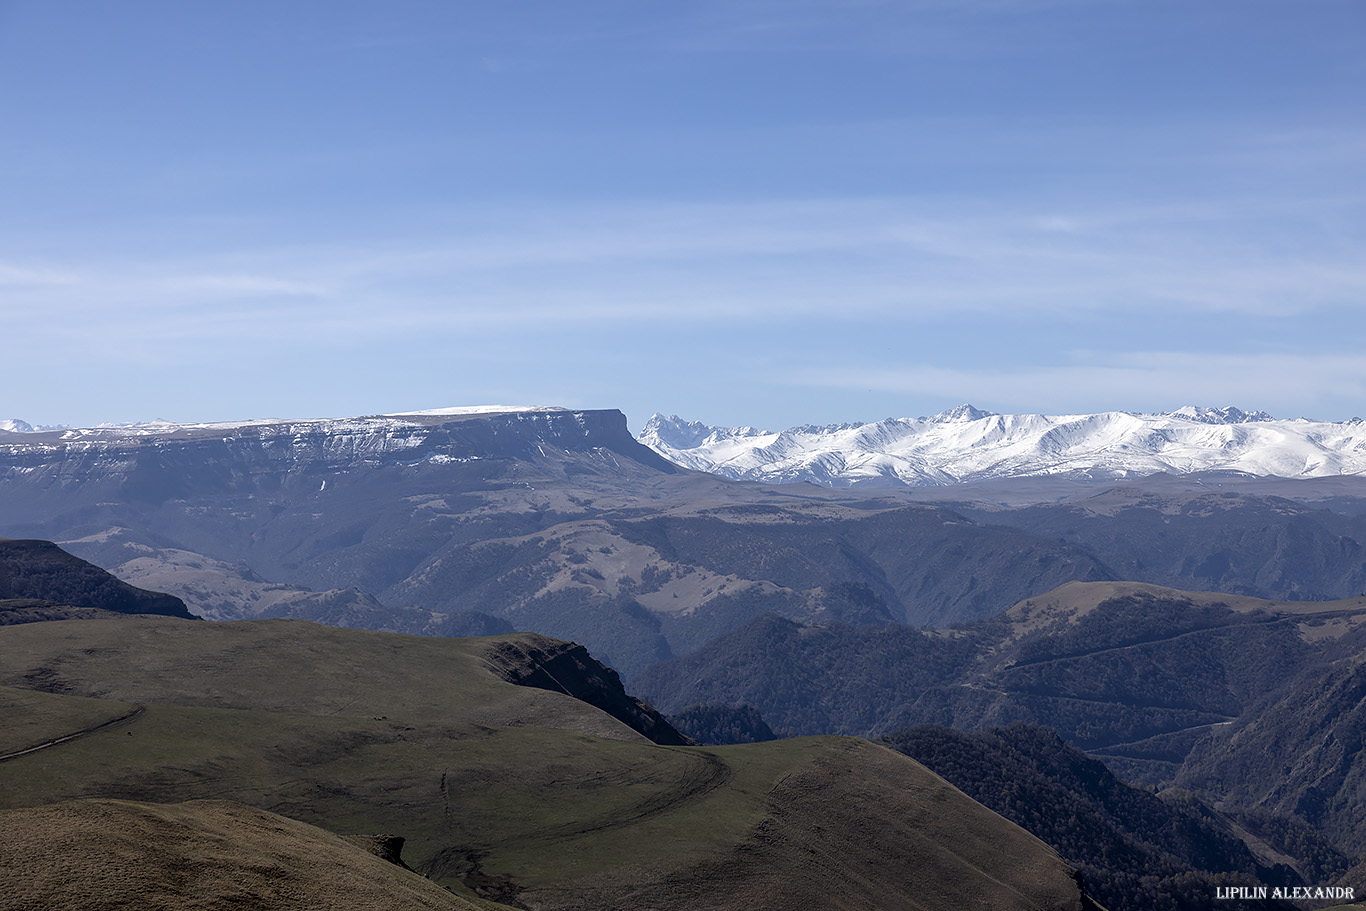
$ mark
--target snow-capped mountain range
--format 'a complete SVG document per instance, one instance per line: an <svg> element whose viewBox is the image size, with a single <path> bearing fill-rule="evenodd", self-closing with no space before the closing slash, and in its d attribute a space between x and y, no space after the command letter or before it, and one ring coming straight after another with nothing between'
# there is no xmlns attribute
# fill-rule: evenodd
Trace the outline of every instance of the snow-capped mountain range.
<svg viewBox="0 0 1366 911"><path fill-rule="evenodd" d="M750 427L720 428L654 414L637 438L675 464L736 479L781 483L804 481L831 487L870 485L938 486L981 480L1017 477L1119 478L1218 471L1287 478L1366 475L1366 423L1359 417L1342 423L1276 419L1263 412L1189 406L1161 414L1114 412L1069 415L997 414L962 405L931 417L889 419L873 423L798 427L775 433Z"/></svg>
<svg viewBox="0 0 1366 911"><path fill-rule="evenodd" d="M931 417L890 419L873 423L796 427L777 433L750 427L722 428L654 414L637 439L674 464L730 478L775 483L806 481L829 487L884 485L939 486L990 479L1049 477L1101 480L1228 470L1258 477L1303 478L1351 475L1366 477L1366 424L1359 417L1341 423L1276 419L1265 413L1189 406L1161 415L1117 412L1073 415L997 414L962 405ZM444 443L432 450L432 428L472 419L492 418L526 446L572 439L591 446L598 442L596 433L634 447L618 411L609 429L585 413L545 406L474 406L341 419L263 420L195 424L158 421L78 429L0 420L0 448L5 454L83 451L125 460L125 447L139 440L158 445L178 439L255 440L274 452L345 461L421 450L437 460L460 455Z"/></svg>

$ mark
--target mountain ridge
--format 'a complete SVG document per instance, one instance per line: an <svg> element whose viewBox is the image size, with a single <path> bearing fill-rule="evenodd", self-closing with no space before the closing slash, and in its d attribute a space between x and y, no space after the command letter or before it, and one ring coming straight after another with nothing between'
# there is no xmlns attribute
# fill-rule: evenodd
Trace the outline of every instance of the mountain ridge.
<svg viewBox="0 0 1366 911"><path fill-rule="evenodd" d="M965 404L926 418L890 418L876 422L793 427L776 433L751 427L720 428L655 413L637 438L673 462L690 469L710 472L732 479L777 483L808 482L829 487L878 486L945 486L992 479L1040 477L1120 480L1165 472L1177 474L1229 471L1260 477L1307 478L1366 474L1366 424L1360 417L1341 422L1275 419L1263 411L1189 406L1159 414L1114 411L1091 414L997 414Z"/></svg>

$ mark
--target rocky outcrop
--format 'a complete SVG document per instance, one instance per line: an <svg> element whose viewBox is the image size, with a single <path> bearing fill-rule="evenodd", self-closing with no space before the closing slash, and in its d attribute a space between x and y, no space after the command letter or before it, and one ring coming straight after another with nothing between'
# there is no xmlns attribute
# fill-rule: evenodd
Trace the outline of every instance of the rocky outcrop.
<svg viewBox="0 0 1366 911"><path fill-rule="evenodd" d="M583 646L533 634L519 634L514 638L491 641L486 657L486 664L504 680L516 684L565 694L598 708L659 745L694 745L694 741L680 733L657 711L626 692L617 673L593 658Z"/></svg>
<svg viewBox="0 0 1366 911"><path fill-rule="evenodd" d="M380 858L407 870L412 870L402 859L402 850L406 841L405 837L391 834L367 835L362 834L344 836L345 840Z"/></svg>

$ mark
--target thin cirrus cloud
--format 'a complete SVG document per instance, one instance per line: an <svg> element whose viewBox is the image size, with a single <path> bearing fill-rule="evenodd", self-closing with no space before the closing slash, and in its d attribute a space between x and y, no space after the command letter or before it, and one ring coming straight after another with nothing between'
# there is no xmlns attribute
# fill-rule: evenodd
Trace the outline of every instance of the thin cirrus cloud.
<svg viewBox="0 0 1366 911"><path fill-rule="evenodd" d="M256 311L265 302L275 302L326 330L365 333L447 321L491 327L609 318L632 324L817 317L844 321L937 319L960 312L1059 315L1133 308L1282 317L1354 308L1366 290L1366 267L1349 246L1295 242L1296 203L1242 201L1237 205L1026 208L986 214L932 199L900 198L566 209L473 223L437 239L429 235L407 244L396 238L244 251L210 257L138 264L0 262L0 282L14 298L51 315L105 312L126 326L146 321L183 336L169 321L203 325L199 309ZM1285 219L1270 238L1247 227ZM34 316L32 326L74 327Z"/></svg>

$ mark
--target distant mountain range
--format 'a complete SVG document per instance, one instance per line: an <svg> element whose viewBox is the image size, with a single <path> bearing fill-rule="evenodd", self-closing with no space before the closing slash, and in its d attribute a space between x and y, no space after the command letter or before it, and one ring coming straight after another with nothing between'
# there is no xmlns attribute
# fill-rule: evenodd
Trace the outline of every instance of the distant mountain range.
<svg viewBox="0 0 1366 911"><path fill-rule="evenodd" d="M880 485L939 486L991 479L1041 477L1088 479L1125 479L1161 473L1236 472L1259 477L1308 478L1366 474L1366 423L1359 417L1342 423L1275 419L1265 413L1189 406L1162 415L1113 412L1074 415L998 414L963 405L930 417L889 419L873 423L796 427L778 433L749 427L723 428L653 414L638 439L677 465L736 479L773 483L808 482L833 487Z"/></svg>
<svg viewBox="0 0 1366 911"><path fill-rule="evenodd" d="M1275 418L1263 411L1188 406L1166 413L1111 412L1062 415L993 413L965 404L932 416L819 426L805 425L778 432L747 427L718 427L655 413L637 439L675 465L732 479L771 483L808 482L830 487L877 486L935 487L1002 479L1045 478L1085 480L1122 480L1164 473L1180 475L1215 472L1293 479L1366 475L1366 423L1360 416L1341 422ZM347 441L363 438L388 453L419 445L422 426L497 413L535 422L550 416L591 414L544 406L468 406L356 418L188 423L155 421L78 429L55 425L34 425L19 419L0 420L0 443L85 445L137 437L200 438L256 432L260 437L325 433L344 449Z"/></svg>
<svg viewBox="0 0 1366 911"><path fill-rule="evenodd" d="M260 421L0 432L0 536L53 540L136 585L176 596L196 615L215 620L293 617L352 627L452 636L531 630L582 643L629 679L658 661L680 656L766 612L802 623L945 625L987 616L1067 582L1123 579L1287 600L1343 599L1366 591L1366 477L1277 480L1199 474L1099 483L1026 478L942 487L825 488L740 482L678 466L633 438L620 411L474 407L336 419ZM969 428L983 419L963 412L942 425Z"/></svg>
<svg viewBox="0 0 1366 911"><path fill-rule="evenodd" d="M566 676L617 684L608 671L579 674L592 654L704 741L767 741L771 733L891 734L908 725L941 724L982 737L923 732L895 744L933 762L986 802L1044 836L1102 887L1114 911L1205 908L1216 884L1250 878L1350 885L1366 850L1361 808L1366 590L1366 476L1267 478L1239 469L1135 476L1003 476L943 486L764 484L683 468L633 438L620 411L466 408L400 415L0 432L0 536L51 540L137 586L170 593L198 617L254 623L180 623L199 638L244 628L257 637L218 669L227 674L293 627L326 639L325 629L273 617L440 637L535 632L584 645L531 662L548 674L522 674L512 653L481 653L505 682L565 684ZM12 541L26 562L0 567L14 620L89 619L91 634L175 621L106 616L71 584L57 597L35 582L66 579L71 566L46 545ZM39 696L108 696L122 719L132 695L80 686L74 664L104 660L110 642L89 642L9 666L14 687L43 689ZM502 861L485 846L451 854L431 831L408 854L438 881L501 890L486 874ZM1302 424L1238 412L1191 409L1163 418L1182 434L1256 432ZM431 772L432 826L468 810L442 795L483 793L484 765L446 786ZM1171 790L1160 831L1147 823L1156 807L1073 750L1085 748L1121 778ZM175 801L203 793L198 785L165 790L149 779L104 795ZM923 423L968 435L997 418L964 408ZM378 694L355 708L369 726L403 714ZM800 742L727 748L769 766ZM27 622L2 632L9 657L47 624ZM1344 456L1356 421L1312 439ZM1184 802L1183 788L1238 815L1197 824L1208 808ZM1071 775L1061 804L1025 780ZM355 637L354 644L406 642L404 666L433 640ZM109 739L132 751L152 730L135 727ZM1047 726L1072 744L1037 730L988 733L1015 722ZM369 744L372 733L338 734L340 746ZM772 781L738 777L738 785L760 795ZM187 775L234 776L186 761ZM422 754L421 769L447 769L446 758ZM1160 882L1143 873L1148 857L1165 865ZM288 801L313 806L312 792L290 791ZM821 827L834 805L808 807ZM866 773L829 766L852 784ZM137 659L131 681L158 665ZM122 676L99 671L88 678L93 686ZM219 667L193 647L194 666ZM345 701L327 685L328 711ZM225 755L217 743L204 743L204 757ZM370 666L353 654L339 668Z"/></svg>

